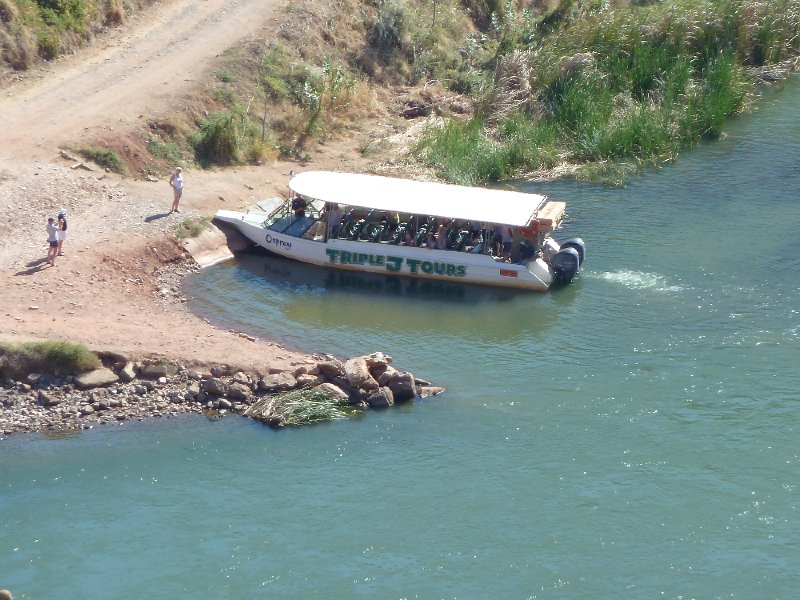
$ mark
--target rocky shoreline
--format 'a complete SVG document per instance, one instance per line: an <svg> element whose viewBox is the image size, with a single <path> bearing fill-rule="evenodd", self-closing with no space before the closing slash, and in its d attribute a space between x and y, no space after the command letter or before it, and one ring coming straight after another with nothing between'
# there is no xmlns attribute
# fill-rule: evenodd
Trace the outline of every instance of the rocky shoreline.
<svg viewBox="0 0 800 600"><path fill-rule="evenodd" d="M192 413L220 416L230 413L253 417L275 428L304 423L287 420L281 406L281 397L294 390L312 390L327 403L359 409L382 408L442 393L444 389L393 367L391 358L379 352L342 361L328 355L297 362L289 369L274 368L264 373L248 373L223 365L201 370L186 368L180 364L152 358L138 361L116 352L96 352L104 366L88 373L60 376L44 373L9 376L8 367L0 361L0 436L18 433L88 429L100 425Z"/></svg>

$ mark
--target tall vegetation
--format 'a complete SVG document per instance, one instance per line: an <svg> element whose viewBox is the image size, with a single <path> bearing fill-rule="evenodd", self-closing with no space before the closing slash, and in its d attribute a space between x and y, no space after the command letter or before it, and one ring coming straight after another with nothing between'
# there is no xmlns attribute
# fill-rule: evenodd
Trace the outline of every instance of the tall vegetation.
<svg viewBox="0 0 800 600"><path fill-rule="evenodd" d="M50 60L69 52L89 40L94 33L105 27L118 24L125 20L127 14L143 6L152 4L154 0L95 0L0 0L0 60L14 70L25 70L30 68L39 60Z"/></svg>
<svg viewBox="0 0 800 600"><path fill-rule="evenodd" d="M493 13L494 45L484 44L485 66L493 71L492 85L479 96L477 115L468 121L450 120L444 127L431 129L418 146L419 155L448 179L464 182L500 178L552 167L555 161L575 163L638 164L671 158L681 149L694 145L703 137L719 137L725 121L745 108L756 89L758 70L781 64L800 55L800 1L702 0L631 4L617 9L607 2L577 2L561 0L554 10L535 20L528 11L517 12L513 3L507 1L503 13Z"/></svg>

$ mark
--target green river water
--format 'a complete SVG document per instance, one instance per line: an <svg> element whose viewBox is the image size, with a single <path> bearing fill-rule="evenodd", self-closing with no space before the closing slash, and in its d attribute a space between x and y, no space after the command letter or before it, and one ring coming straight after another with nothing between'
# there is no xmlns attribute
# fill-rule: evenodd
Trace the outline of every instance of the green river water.
<svg viewBox="0 0 800 600"><path fill-rule="evenodd" d="M584 270L570 287L541 295L343 275L256 255L205 270L186 285L193 309L223 326L278 339L293 347L344 355L383 350L399 365L450 389L446 395L326 425L276 432L245 419L189 417L101 428L60 437L16 436L0 441L0 587L10 587L18 598L628 598L795 598L800 588L800 401L795 372L800 354L800 84L796 80L769 93L755 112L730 124L727 135L617 189L570 182L523 186L567 201L570 218L561 238L581 234L589 247Z"/></svg>

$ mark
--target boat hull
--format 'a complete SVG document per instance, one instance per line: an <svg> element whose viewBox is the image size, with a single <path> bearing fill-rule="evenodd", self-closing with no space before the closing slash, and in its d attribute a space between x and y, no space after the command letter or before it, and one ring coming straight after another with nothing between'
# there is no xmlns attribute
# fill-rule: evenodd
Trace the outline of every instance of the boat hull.
<svg viewBox="0 0 800 600"><path fill-rule="evenodd" d="M463 252L338 239L324 241L307 239L290 236L267 229L263 226L267 216L263 213L243 213L232 211L218 211L214 219L233 226L255 244L273 253L306 263L337 269L394 275L540 291L547 291L554 280L554 271L540 257L523 265L496 261L492 256Z"/></svg>

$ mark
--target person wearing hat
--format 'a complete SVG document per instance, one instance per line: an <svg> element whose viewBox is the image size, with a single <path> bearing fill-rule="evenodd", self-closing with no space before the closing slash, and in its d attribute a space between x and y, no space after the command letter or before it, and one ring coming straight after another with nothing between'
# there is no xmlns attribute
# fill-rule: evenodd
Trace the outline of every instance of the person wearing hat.
<svg viewBox="0 0 800 600"><path fill-rule="evenodd" d="M58 241L57 252L58 256L63 256L62 248L63 244L67 237L67 219L66 217L67 213L66 209L62 209L59 210L57 215L58 221L57 225L59 230L58 233Z"/></svg>
<svg viewBox="0 0 800 600"><path fill-rule="evenodd" d="M59 228L55 223L55 219L52 217L48 217L48 221L46 229L47 230L49 246L47 257L47 262L53 267L58 250L58 244L59 246L58 236Z"/></svg>
<svg viewBox="0 0 800 600"><path fill-rule="evenodd" d="M183 183L182 168L178 166L170 178L169 182L173 189L174 197L171 212L180 212L178 208L179 202L181 198L184 182Z"/></svg>

